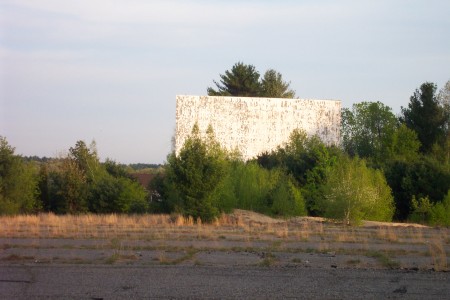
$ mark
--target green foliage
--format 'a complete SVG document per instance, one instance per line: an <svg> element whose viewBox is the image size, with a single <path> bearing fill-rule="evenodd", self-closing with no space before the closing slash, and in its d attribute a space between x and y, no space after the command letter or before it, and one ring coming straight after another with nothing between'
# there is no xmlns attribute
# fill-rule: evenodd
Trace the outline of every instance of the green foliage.
<svg viewBox="0 0 450 300"><path fill-rule="evenodd" d="M40 208L40 204L38 200L38 189L37 191L38 178L32 163L27 163L23 161L21 157L14 154L15 149L8 144L6 138L0 136L0 214L7 214L28 213L37 212Z"/></svg>
<svg viewBox="0 0 450 300"><path fill-rule="evenodd" d="M370 158L377 162L386 158L387 154L387 149L397 126L397 120L390 107L386 106L380 102L362 102L353 105L352 110L347 109L343 109L341 122L342 126L341 134L342 136L342 145L344 149L349 155L353 156L357 155L363 158Z"/></svg>
<svg viewBox="0 0 450 300"><path fill-rule="evenodd" d="M175 203L175 207L184 214L196 218L200 217L202 221L210 221L220 214L215 200L212 196L214 191L225 177L225 171L227 162L225 153L216 142L211 128L208 129L206 140L202 140L197 123L193 128L191 136L186 141L178 155L172 154L168 157L167 175L168 185L176 190L171 196L176 198L169 200Z"/></svg>
<svg viewBox="0 0 450 300"><path fill-rule="evenodd" d="M269 195L269 203L271 210L271 214L278 216L303 216L307 214L305 202L302 196L300 189L296 187L293 181L289 176L281 175L276 185Z"/></svg>
<svg viewBox="0 0 450 300"><path fill-rule="evenodd" d="M268 69L265 73L262 79L261 84L261 96L273 98L295 98L295 91L291 90L289 86L291 83L283 81L282 74L272 69Z"/></svg>
<svg viewBox="0 0 450 300"><path fill-rule="evenodd" d="M289 98L295 98L295 92L289 88L290 82L284 82L281 74L272 69L267 70L260 81L260 75L253 65L247 65L241 62L237 62L230 70L225 71L224 75L220 75L220 83L214 81L217 90L208 86L207 91L208 95L213 96L233 96L256 97Z"/></svg>
<svg viewBox="0 0 450 300"><path fill-rule="evenodd" d="M70 148L68 156L41 165L39 186L44 209L50 211L61 214L69 213L73 214L89 212L102 213L144 213L148 211L147 191L131 178L124 168L111 160L107 160L104 164L100 164L94 141L88 148L84 141L78 141L74 147Z"/></svg>
<svg viewBox="0 0 450 300"><path fill-rule="evenodd" d="M337 158L340 154L340 150L334 147L328 147L316 136L308 137L306 132L297 129L292 132L289 140L284 147L279 147L277 150L270 153L264 153L257 158L258 163L262 166L269 169L280 168L286 171L295 181L301 187L301 191L306 203L307 208L310 214L317 215L317 202L324 196L322 187L325 181L328 171L335 162Z"/></svg>
<svg viewBox="0 0 450 300"><path fill-rule="evenodd" d="M260 95L261 87L259 80L260 74L256 70L253 65L245 65L244 63L238 62L231 69L231 71L226 70L224 75L220 74L220 83L214 82L217 88L217 91L210 87L207 90L208 95L213 96L235 96L256 97Z"/></svg>
<svg viewBox="0 0 450 300"><path fill-rule="evenodd" d="M364 160L357 158L350 158L343 156L338 161L330 170L324 187L325 195L319 206L324 216L333 219L341 220L348 224L357 224L362 220L391 221L394 210L393 200L390 189L385 180L383 174L379 171L367 167Z"/></svg>
<svg viewBox="0 0 450 300"><path fill-rule="evenodd" d="M385 163L389 160L416 161L419 157L420 142L418 139L416 132L408 128L405 124L402 124L398 127L397 127L391 136L389 143L387 146L388 154L384 162Z"/></svg>
<svg viewBox="0 0 450 300"><path fill-rule="evenodd" d="M432 225L450 226L450 189L442 202L439 202L434 205L431 209L429 216L429 223Z"/></svg>
<svg viewBox="0 0 450 300"><path fill-rule="evenodd" d="M443 200L435 203L432 203L428 197L421 197L418 201L414 195L411 202L412 204L412 211L409 217L409 221L427 224L443 226L450 226L450 189Z"/></svg>
<svg viewBox="0 0 450 300"><path fill-rule="evenodd" d="M148 203L146 200L146 192L138 183L131 180L126 177L114 177L108 174L104 174L101 178L98 179L94 185L90 188L89 195L89 211L97 213L144 213L148 211Z"/></svg>
<svg viewBox="0 0 450 300"><path fill-rule="evenodd" d="M305 204L299 188L294 183L293 179L278 168L269 170L260 166L255 162L251 162L233 161L230 166L228 174L223 183L217 191L221 195L217 197L220 199L219 206L223 211L230 211L234 208L250 210L274 216L297 216L306 214Z"/></svg>
<svg viewBox="0 0 450 300"><path fill-rule="evenodd" d="M48 175L48 199L44 201L45 206L48 210L59 214L88 212L88 208L87 204L88 188L87 179L84 173L76 162L69 157L64 157L61 161L57 169L51 171Z"/></svg>
<svg viewBox="0 0 450 300"><path fill-rule="evenodd" d="M398 160L390 162L385 166L385 173L388 184L392 187L392 191L395 199L396 210L395 215L395 219L402 221L407 219L413 209L411 201L413 197L420 198L428 197L431 202L435 203L443 199L445 195L450 188L450 171L443 165L431 157L426 157L422 156L421 159L413 161Z"/></svg>
<svg viewBox="0 0 450 300"><path fill-rule="evenodd" d="M255 162L244 162L223 151L214 139L211 128L206 139L202 139L198 130L198 126L194 126L192 133L181 150L178 156L169 155L166 175L157 180L154 185L160 192L162 201L155 203L156 208L168 211L178 211L195 218L199 217L204 221L210 221L221 211L229 212L235 208L245 209L271 215L282 216L302 215L306 213L304 201L299 188L295 185L294 181L279 168L269 170L260 166Z"/></svg>
<svg viewBox="0 0 450 300"><path fill-rule="evenodd" d="M270 208L268 204L267 198L270 192L273 188L278 180L280 174L280 170L267 170L252 162L246 164L242 163L236 166L233 172L235 196L237 200L236 208L251 210L263 213L270 214Z"/></svg>
<svg viewBox="0 0 450 300"><path fill-rule="evenodd" d="M437 87L434 83L426 82L421 85L410 98L410 102L407 108L401 108L402 112L401 121L406 124L406 126L416 132L421 143L421 152L426 154L431 152L435 143L442 144L445 140L445 128L448 123L448 116L444 106L440 103L436 93Z"/></svg>
<svg viewBox="0 0 450 300"><path fill-rule="evenodd" d="M422 223L427 223L429 220L431 212L433 205L428 197L421 197L418 201L414 195L411 201L412 207L412 212L409 217L409 220L413 222Z"/></svg>

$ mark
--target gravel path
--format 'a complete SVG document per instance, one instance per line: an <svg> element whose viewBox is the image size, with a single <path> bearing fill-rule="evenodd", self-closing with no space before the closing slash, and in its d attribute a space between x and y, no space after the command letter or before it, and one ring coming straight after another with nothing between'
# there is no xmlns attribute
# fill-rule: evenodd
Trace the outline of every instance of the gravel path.
<svg viewBox="0 0 450 300"><path fill-rule="evenodd" d="M1 265L0 270L0 299L7 299L187 299L352 299L448 299L450 292L450 272L360 269L333 269L294 267L289 268L249 266L245 267L230 267L183 265L167 266L157 265L151 266L77 265Z"/></svg>

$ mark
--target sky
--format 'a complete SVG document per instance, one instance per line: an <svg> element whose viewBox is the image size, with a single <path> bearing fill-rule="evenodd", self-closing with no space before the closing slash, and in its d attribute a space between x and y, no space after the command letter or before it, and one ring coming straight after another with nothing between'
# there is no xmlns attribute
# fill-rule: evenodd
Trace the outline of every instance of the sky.
<svg viewBox="0 0 450 300"><path fill-rule="evenodd" d="M280 72L299 98L341 100L343 108L362 101L380 101L397 113L407 106L411 95L423 82L435 82L440 89L450 78L450 1L446 0L370 0L248 1L94 0L0 0L0 133L20 155L55 156L62 155L80 139L88 143L95 139L101 160L108 158L121 163L163 163L170 151L175 128L175 95L206 95L206 90L237 62L254 65L261 74L271 68Z"/></svg>

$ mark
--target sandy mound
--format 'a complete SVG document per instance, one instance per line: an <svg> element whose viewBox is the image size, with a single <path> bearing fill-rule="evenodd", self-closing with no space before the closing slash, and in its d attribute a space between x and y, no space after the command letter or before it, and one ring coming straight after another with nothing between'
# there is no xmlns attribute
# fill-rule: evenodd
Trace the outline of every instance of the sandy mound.
<svg viewBox="0 0 450 300"><path fill-rule="evenodd" d="M238 219L246 223L255 222L255 223L270 224L281 223L286 222L286 220L278 219L273 218L262 214L251 211L243 210L239 209L235 209L231 215L231 217Z"/></svg>
<svg viewBox="0 0 450 300"><path fill-rule="evenodd" d="M275 218L255 212L246 210L236 209L229 216L237 220L240 220L245 223L275 224L286 223L306 223L304 222L319 223L328 222L327 219L320 217L311 217L309 216L295 217L287 219L279 219ZM404 227L425 228L429 227L424 225L413 223L403 223L389 222L367 221L362 221L361 227Z"/></svg>

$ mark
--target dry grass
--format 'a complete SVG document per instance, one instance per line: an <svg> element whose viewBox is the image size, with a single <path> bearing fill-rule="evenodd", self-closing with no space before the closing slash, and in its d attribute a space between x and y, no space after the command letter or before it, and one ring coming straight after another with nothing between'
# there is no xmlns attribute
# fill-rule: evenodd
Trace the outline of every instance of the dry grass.
<svg viewBox="0 0 450 300"><path fill-rule="evenodd" d="M390 242L397 242L399 239L396 231L397 230L392 227L386 226L382 226L384 227L379 227L377 231L377 237L382 240Z"/></svg>
<svg viewBox="0 0 450 300"><path fill-rule="evenodd" d="M246 248L255 248L251 251L260 251L265 247L267 251L298 252L326 253L331 252L348 255L348 265L360 265L351 255L375 251L368 257L376 258L380 265L389 268L399 267L397 262L387 259L392 255L409 256L420 255L429 257L429 263L422 268L433 268L437 271L448 270L448 256L450 252L449 228L438 229L420 226L405 226L369 223L360 227L350 227L328 222L318 218L295 218L288 220L280 220L250 212L237 210L231 214L224 214L209 224L201 222L202 220L175 214L171 215L120 215L116 214L100 215L89 214L83 215L64 215L46 214L14 216L0 216L0 237L7 239L0 249L6 250L16 247L39 247L39 243L35 245L19 246L7 238L56 239L60 238L101 240L98 245L102 249L114 249L110 257L105 258L107 263L132 262L138 258L131 253L137 247L147 247L161 251L156 260L162 264L177 264L193 258L196 252L222 248L226 251L242 251ZM186 251L178 255L168 255L167 251L172 247L181 247L178 251ZM3 261L24 260L21 256L4 256ZM275 261L269 256L262 264L272 265ZM148 245L149 240L154 244Z"/></svg>
<svg viewBox="0 0 450 300"><path fill-rule="evenodd" d="M445 249L441 239L437 238L432 240L429 243L429 250L434 268L437 271L446 271L448 270L447 257Z"/></svg>
<svg viewBox="0 0 450 300"><path fill-rule="evenodd" d="M450 252L449 229L412 226L390 225L386 223L371 223L358 227L350 227L316 218L295 218L287 220L274 219L255 213L237 210L232 214L223 214L209 224L201 222L202 220L175 214L171 215L120 215L116 214L100 215L63 215L47 214L15 216L0 216L0 238L6 238L0 246L4 253L0 260L4 263L11 263L32 260L42 245L40 239L54 239L65 238L77 240L94 239L96 244L92 246L91 241L67 249L69 254L57 262L73 263L75 259L70 253L79 249L92 249L104 251L105 255L100 261L107 264L126 263L136 263L149 258L139 255L136 251L158 251L150 256L150 263L170 264L189 263L202 264L202 255L195 255L199 252L222 251L227 253L243 252L251 257L254 253L277 253L277 257L268 254L261 258L261 266L282 265L284 259L288 262L302 262L301 258L288 256L295 253L309 253L313 255L324 256L328 264L331 258L323 254L334 253L333 257L346 254L343 265L349 267L371 266L375 260L376 267L391 268L418 266L422 269L448 270L448 256ZM13 238L30 238L30 244L22 245ZM82 259L79 263L91 263L91 260ZM66 249L64 245L59 245L59 249ZM20 251L14 252L17 247Z"/></svg>

